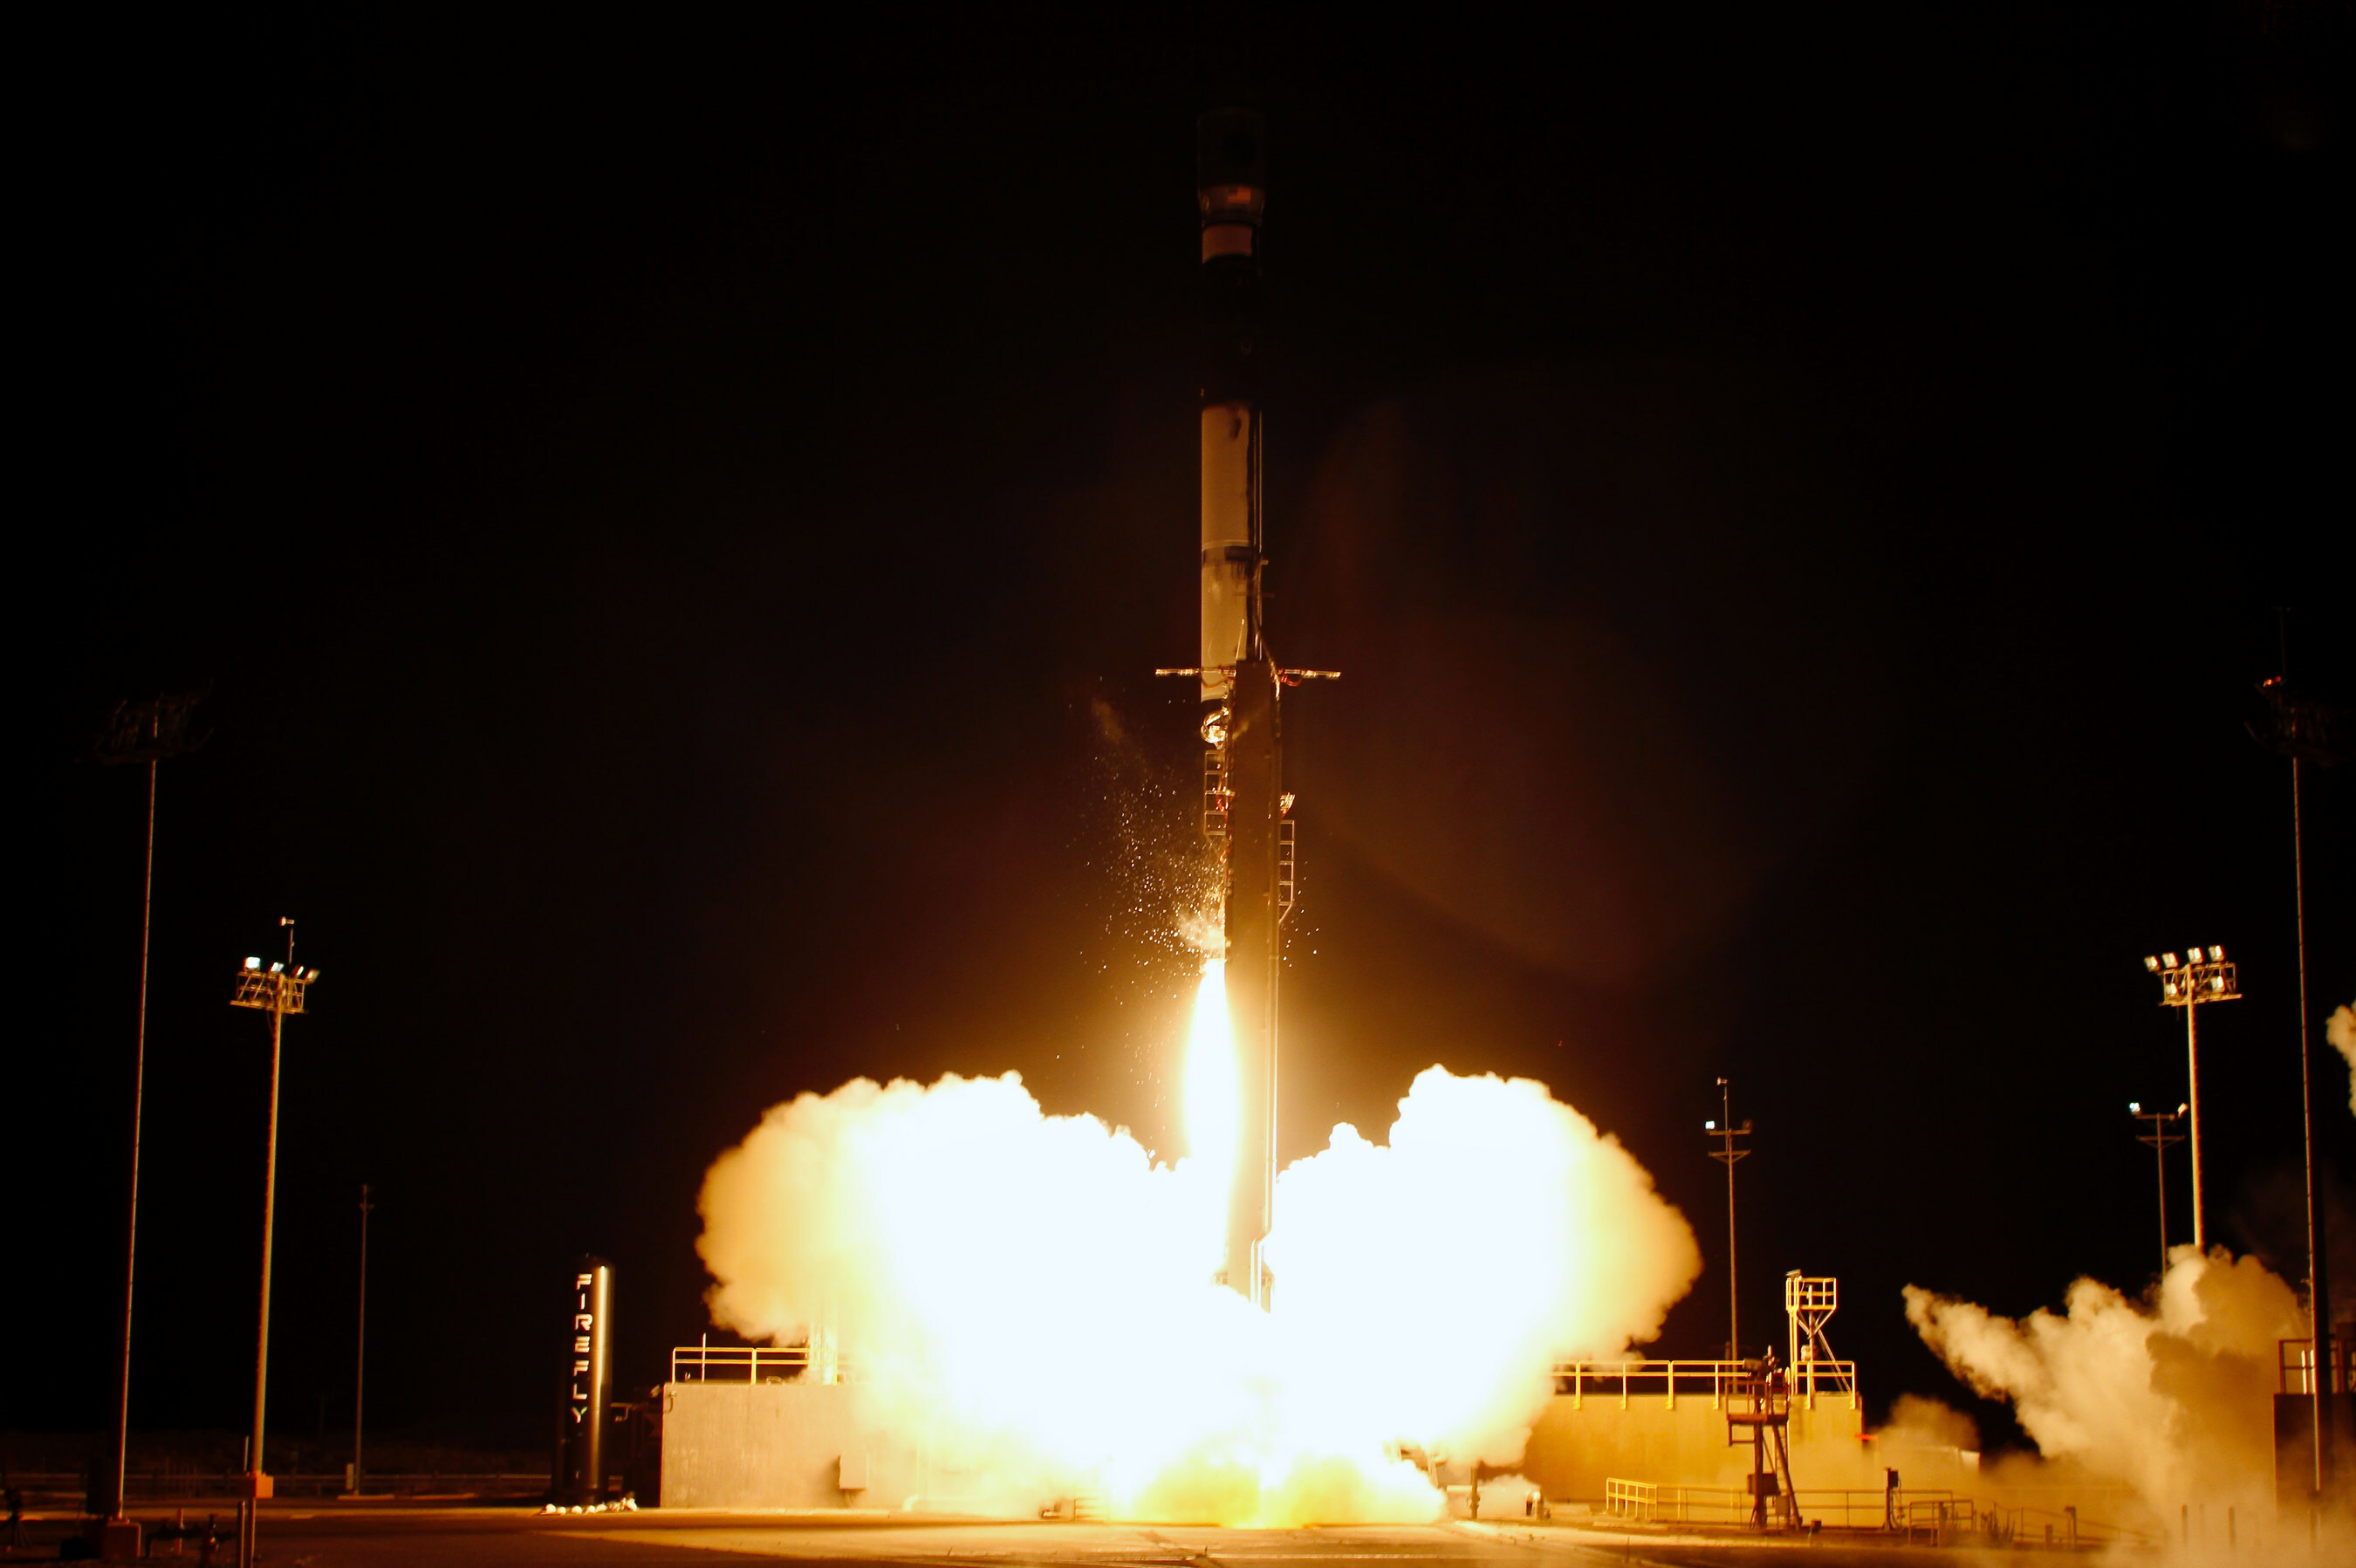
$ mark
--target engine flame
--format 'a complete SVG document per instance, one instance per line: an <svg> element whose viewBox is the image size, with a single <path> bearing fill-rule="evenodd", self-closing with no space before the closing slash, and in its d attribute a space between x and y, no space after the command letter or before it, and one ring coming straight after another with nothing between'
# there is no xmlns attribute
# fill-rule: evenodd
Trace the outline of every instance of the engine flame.
<svg viewBox="0 0 2356 1568"><path fill-rule="evenodd" d="M1191 1157L1208 1172L1227 1173L1215 1196L1220 1214L1225 1213L1237 1147L1238 1095L1234 1032L1225 986L1225 960L1209 958L1204 964L1190 1027L1184 1069L1185 1127Z"/></svg>
<svg viewBox="0 0 2356 1568"><path fill-rule="evenodd" d="M1457 1077L1436 1066L1417 1076L1383 1146L1347 1125L1280 1176L1268 1256L1278 1283L1270 1313L1215 1283L1237 1137L1236 1064L1221 961L1205 963L1184 1064L1187 1156L1173 1167L1093 1116L1046 1116L1019 1078L853 1083L779 1106L710 1169L700 1201L713 1321L754 1338L841 1345L872 1411L962 1455L964 1506L1100 1490L1116 1517L1259 1525L1425 1520L1440 1514L1441 1496L1404 1452L1505 1466L1518 1459L1558 1356L1612 1356L1652 1336L1700 1267L1692 1232L1624 1148L1534 1080Z"/></svg>

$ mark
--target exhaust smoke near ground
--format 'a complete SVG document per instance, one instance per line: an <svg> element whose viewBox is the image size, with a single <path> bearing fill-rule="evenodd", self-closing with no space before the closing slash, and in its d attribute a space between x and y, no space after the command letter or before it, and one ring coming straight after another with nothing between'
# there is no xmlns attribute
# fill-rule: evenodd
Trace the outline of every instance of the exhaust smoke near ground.
<svg viewBox="0 0 2356 1568"><path fill-rule="evenodd" d="M2272 1399L2276 1384L2277 1341L2307 1334L2302 1305L2291 1287L2254 1259L2180 1246L2171 1251L2166 1273L2140 1302L2083 1277L2071 1286L2062 1314L2039 1309L2018 1321L1910 1285L1904 1294L1909 1320L1957 1376L1983 1396L2008 1401L2041 1454L2130 1487L2158 1524L2172 1528L2183 1509L2235 1510L2244 1520L2272 1520L2275 1501Z"/></svg>
<svg viewBox="0 0 2356 1568"><path fill-rule="evenodd" d="M2343 1004L2336 1009L2327 1022L2327 1039L2348 1061L2351 1075L2350 1109L2356 1113L2356 1007Z"/></svg>
<svg viewBox="0 0 2356 1568"><path fill-rule="evenodd" d="M1547 1399L1557 1356L1613 1356L1653 1336L1700 1268L1693 1233L1625 1149L1535 1081L1427 1070L1416 1077L1381 1144L1346 1125L1280 1175L1268 1252L1276 1285L1267 1314L1210 1280L1221 1259L1233 1126L1217 1115L1224 1080L1205 1049L1224 1037L1225 997L1215 970L1205 977L1186 1069L1189 1156L1160 1164L1130 1133L1090 1116L1046 1115L1015 1075L880 1085L863 1079L778 1106L710 1169L700 1201L713 1321L757 1340L835 1344L876 1409L990 1455L1001 1497L1099 1489L1117 1516L1268 1524L1430 1520L1442 1497L1405 1454L1510 1466Z"/></svg>

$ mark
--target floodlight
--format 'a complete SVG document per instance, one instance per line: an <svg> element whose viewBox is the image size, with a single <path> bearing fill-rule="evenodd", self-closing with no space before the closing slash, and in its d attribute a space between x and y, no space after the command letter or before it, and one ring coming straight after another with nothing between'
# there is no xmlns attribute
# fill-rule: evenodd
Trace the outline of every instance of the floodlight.
<svg viewBox="0 0 2356 1568"><path fill-rule="evenodd" d="M2140 1114L2140 1102L2131 1102L2129 1107L2131 1113Z"/></svg>
<svg viewBox="0 0 2356 1568"><path fill-rule="evenodd" d="M248 956L244 961L244 968L249 971L258 970L261 965L261 960L256 956Z"/></svg>
<svg viewBox="0 0 2356 1568"><path fill-rule="evenodd" d="M2225 956L2225 952L2222 945L2213 945L2209 949L2211 961L2222 961Z"/></svg>
<svg viewBox="0 0 2356 1568"><path fill-rule="evenodd" d="M2162 954L2162 962L2164 967L2173 969L2179 966L2177 956L2172 950Z"/></svg>
<svg viewBox="0 0 2356 1568"><path fill-rule="evenodd" d="M273 974L283 973L284 967L284 962L274 961L270 964L270 972Z"/></svg>
<svg viewBox="0 0 2356 1568"><path fill-rule="evenodd" d="M1717 1123L1715 1120L1706 1121L1705 1126L1707 1131L1716 1131L1717 1127Z"/></svg>
<svg viewBox="0 0 2356 1568"><path fill-rule="evenodd" d="M2144 961L2147 971L2156 972L2159 966L2159 961L2158 957L2147 955Z"/></svg>

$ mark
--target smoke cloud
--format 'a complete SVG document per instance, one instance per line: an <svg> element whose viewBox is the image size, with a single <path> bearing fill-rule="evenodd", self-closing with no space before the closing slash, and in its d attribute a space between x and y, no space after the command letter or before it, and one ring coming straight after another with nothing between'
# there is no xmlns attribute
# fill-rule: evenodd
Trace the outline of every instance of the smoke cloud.
<svg viewBox="0 0 2356 1568"><path fill-rule="evenodd" d="M2091 1278L2071 1286L2062 1315L2040 1309L2018 1321L1910 1285L1904 1292L1909 1320L1955 1374L1981 1395L2010 1401L2023 1429L2048 1458L2074 1460L2088 1473L2129 1486L2157 1520L2173 1520L2183 1505L2237 1506L2245 1519L2272 1518L2274 1493L2272 1408L2278 1340L2307 1333L2299 1302L2290 1286L2252 1259L2180 1246L2148 1297L2137 1302Z"/></svg>
<svg viewBox="0 0 2356 1568"><path fill-rule="evenodd" d="M1158 1165L1130 1134L1091 1117L1046 1115L1015 1076L878 1085L864 1079L776 1107L709 1171L700 1202L713 1322L754 1338L787 1344L837 1337L862 1387L888 1411L990 1449L1019 1486L1096 1477L1118 1514L1264 1524L1432 1519L1442 1499L1401 1448L1503 1466L1518 1459L1558 1355L1615 1355L1653 1335L1700 1268L1692 1232L1624 1148L1534 1080L1457 1077L1436 1066L1416 1078L1383 1144L1337 1125L1327 1148L1281 1174L1269 1254L1276 1289L1267 1315L1209 1280L1221 1254L1224 1181L1192 1160Z"/></svg>
<svg viewBox="0 0 2356 1568"><path fill-rule="evenodd" d="M2335 1010L2327 1022L2327 1039L2348 1061L2351 1071L2351 1112L2356 1112L2356 1007L2343 1004Z"/></svg>

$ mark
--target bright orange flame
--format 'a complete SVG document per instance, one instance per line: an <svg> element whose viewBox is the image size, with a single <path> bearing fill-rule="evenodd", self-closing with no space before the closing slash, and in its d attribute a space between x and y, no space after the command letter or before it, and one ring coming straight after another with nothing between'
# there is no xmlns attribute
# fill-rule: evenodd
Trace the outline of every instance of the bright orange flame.
<svg viewBox="0 0 2356 1568"><path fill-rule="evenodd" d="M1238 1112L1235 1041L1224 981L1225 960L1210 959L1205 961L1190 1029L1184 1071L1185 1127L1190 1155L1214 1180L1220 1212L1224 1214L1236 1158Z"/></svg>
<svg viewBox="0 0 2356 1568"><path fill-rule="evenodd" d="M1238 1139L1237 1068L1220 961L1202 972L1184 1066L1185 1159L1161 1165L1129 1133L1087 1116L1047 1116L1016 1077L881 1085L864 1079L780 1106L711 1169L701 1200L715 1322L787 1344L840 1330L878 1442L915 1433L943 1457L926 1494L1001 1500L1019 1512L1076 1486L1101 1493L1114 1517L1258 1524L1430 1520L1441 1498L1401 1448L1508 1465L1549 1393L1552 1356L1616 1354L1652 1333L1699 1266L1691 1233L1622 1147L1537 1083L1429 1070L1415 1079L1383 1145L1339 1125L1327 1147L1283 1173L1269 1258L1279 1284L1269 1314L1215 1283Z"/></svg>

